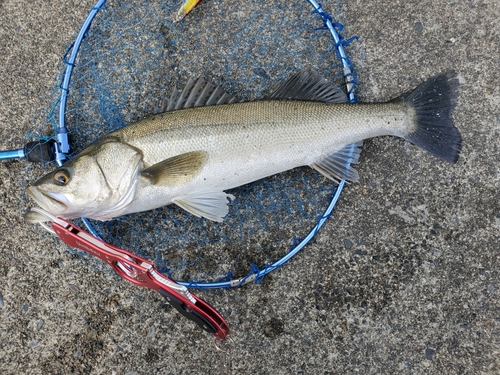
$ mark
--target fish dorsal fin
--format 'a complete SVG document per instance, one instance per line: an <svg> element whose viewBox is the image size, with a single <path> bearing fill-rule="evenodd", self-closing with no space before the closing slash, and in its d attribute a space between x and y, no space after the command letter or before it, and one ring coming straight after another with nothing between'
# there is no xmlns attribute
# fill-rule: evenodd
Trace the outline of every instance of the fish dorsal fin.
<svg viewBox="0 0 500 375"><path fill-rule="evenodd" d="M151 184L155 185L172 186L182 184L188 182L198 174L205 164L207 159L207 154L203 151L194 151L175 156L157 163L142 171L141 175L148 180Z"/></svg>
<svg viewBox="0 0 500 375"><path fill-rule="evenodd" d="M227 214L229 209L228 206L229 199L233 200L234 196L219 190L208 190L204 191L195 191L174 199L173 202L196 217L203 217L218 222L222 222L224 218Z"/></svg>
<svg viewBox="0 0 500 375"><path fill-rule="evenodd" d="M301 100L312 101L318 101L328 103L344 103L348 102L348 97L343 91L332 82L328 80L316 72L308 70L304 70L299 72L286 81L283 85L265 99Z"/></svg>
<svg viewBox="0 0 500 375"><path fill-rule="evenodd" d="M321 160L310 165L313 168L328 178L337 182L343 179L349 182L357 182L359 178L358 172L350 165L353 163L357 163L361 152L362 141L357 143L351 144Z"/></svg>
<svg viewBox="0 0 500 375"><path fill-rule="evenodd" d="M174 89L170 97L166 97L160 100L155 109L155 114L176 110L196 107L226 104L230 104L238 101L235 97L225 92L225 91L221 86L217 86L208 81L202 76L198 78L190 78L183 90Z"/></svg>

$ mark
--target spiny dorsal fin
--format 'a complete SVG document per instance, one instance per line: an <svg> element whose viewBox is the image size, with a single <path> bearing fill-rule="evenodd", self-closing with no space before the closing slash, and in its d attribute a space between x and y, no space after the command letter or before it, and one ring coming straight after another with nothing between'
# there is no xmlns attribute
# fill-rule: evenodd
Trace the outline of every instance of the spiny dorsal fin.
<svg viewBox="0 0 500 375"><path fill-rule="evenodd" d="M227 215L229 209L228 206L229 199L233 200L234 196L219 190L208 190L206 191L199 191L191 192L183 196L174 199L173 202L185 210L197 217L203 217L218 222L222 222L224 217Z"/></svg>
<svg viewBox="0 0 500 375"><path fill-rule="evenodd" d="M155 164L146 169L141 172L141 175L145 178L152 184L157 185L170 186L182 184L188 182L198 174L205 164L207 159L207 154L203 151L194 151L172 157Z"/></svg>
<svg viewBox="0 0 500 375"><path fill-rule="evenodd" d="M155 114L176 110L196 107L226 104L230 104L238 101L235 97L225 92L221 86L217 86L208 81L202 76L198 78L190 78L183 90L174 89L170 97L161 99L155 109Z"/></svg>
<svg viewBox="0 0 500 375"><path fill-rule="evenodd" d="M350 164L357 163L361 152L362 141L347 146L333 154L311 165L310 166L328 178L337 182L343 179L349 182L357 182L359 178L358 172Z"/></svg>
<svg viewBox="0 0 500 375"><path fill-rule="evenodd" d="M279 88L268 97L266 99L300 100L317 101L328 103L344 103L348 102L348 98L346 94L332 82L328 80L316 72L305 70L296 74L288 80Z"/></svg>

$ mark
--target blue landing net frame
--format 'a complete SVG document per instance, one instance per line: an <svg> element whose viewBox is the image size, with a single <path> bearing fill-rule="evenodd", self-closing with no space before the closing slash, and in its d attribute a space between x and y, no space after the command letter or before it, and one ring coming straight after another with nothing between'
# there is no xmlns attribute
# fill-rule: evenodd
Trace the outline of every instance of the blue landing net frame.
<svg viewBox="0 0 500 375"><path fill-rule="evenodd" d="M326 220L330 217L346 182L342 180L338 186L333 190L331 201L321 217L305 238L296 241L287 254L277 261L260 269L252 264L252 269L248 275L242 278L215 282L186 282L178 281L176 282L189 288L208 289L238 287L253 282L258 284L262 282L265 275L282 266L302 249L318 232ZM59 101L59 121L56 136L56 163L60 166L64 163L70 150L67 130L65 124L66 103L70 81L75 61L81 44L98 12L106 7L106 0L99 0L91 10L80 30L75 41L64 56L63 61L67 65L64 73L62 82L60 86L61 94ZM323 10L321 4L314 0L307 0L314 9L311 13L320 15L324 25L317 30L327 30L333 39L336 56L342 61L347 92L350 101L355 103L354 89L356 85L356 77L353 71L352 61L347 57L344 47L357 38L344 39L340 33L343 29L343 25L333 21L332 16ZM81 218L91 234L97 238L102 239L88 220ZM66 58L69 53L69 58Z"/></svg>

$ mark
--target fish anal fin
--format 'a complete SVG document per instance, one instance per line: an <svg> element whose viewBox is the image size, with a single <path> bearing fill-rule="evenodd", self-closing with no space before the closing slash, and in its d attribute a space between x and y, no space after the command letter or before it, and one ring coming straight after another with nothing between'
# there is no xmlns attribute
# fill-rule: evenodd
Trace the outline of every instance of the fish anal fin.
<svg viewBox="0 0 500 375"><path fill-rule="evenodd" d="M201 170L205 164L207 159L207 153L203 151L194 151L175 156L162 161L151 166L141 172L141 175L154 185L171 186L186 183L192 180Z"/></svg>
<svg viewBox="0 0 500 375"><path fill-rule="evenodd" d="M218 190L210 190L204 191L193 192L183 196L174 199L172 202L197 217L203 217L213 221L222 222L224 218L227 214L229 209L228 204L229 199L233 200L234 196Z"/></svg>
<svg viewBox="0 0 500 375"><path fill-rule="evenodd" d="M338 182L343 179L349 182L357 182L359 179L359 173L350 165L358 162L361 151L362 142L351 144L336 152L317 162L310 165L310 166L331 180Z"/></svg>
<svg viewBox="0 0 500 375"><path fill-rule="evenodd" d="M347 95L338 87L332 82L328 80L316 72L309 70L303 70L294 75L268 97L266 99L300 100L325 102L326 103L345 103L349 101Z"/></svg>

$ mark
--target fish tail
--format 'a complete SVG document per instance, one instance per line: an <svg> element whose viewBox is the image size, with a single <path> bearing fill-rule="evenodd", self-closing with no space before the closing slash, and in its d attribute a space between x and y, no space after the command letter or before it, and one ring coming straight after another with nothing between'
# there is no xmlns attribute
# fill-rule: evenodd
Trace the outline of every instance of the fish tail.
<svg viewBox="0 0 500 375"><path fill-rule="evenodd" d="M455 126L451 115L457 101L459 84L455 71L449 71L428 80L419 85L416 89L401 96L399 99L411 105L415 111L415 117L413 131L403 137L403 138L427 151L433 155L449 162L455 163L458 159L461 148L462 139L458 130Z"/></svg>

